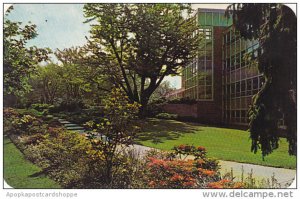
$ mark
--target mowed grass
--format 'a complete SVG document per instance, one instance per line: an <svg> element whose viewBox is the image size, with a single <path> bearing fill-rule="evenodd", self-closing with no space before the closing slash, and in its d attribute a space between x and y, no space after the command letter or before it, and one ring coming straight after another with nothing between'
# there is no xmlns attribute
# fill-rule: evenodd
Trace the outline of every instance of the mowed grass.
<svg viewBox="0 0 300 199"><path fill-rule="evenodd" d="M296 167L296 157L288 155L288 144L285 138L280 139L279 148L263 159L260 151L255 154L250 151L251 143L249 136L249 132L235 129L221 128L205 126L201 126L197 124L180 122L179 121L169 120L149 119L144 122L141 133L139 133L137 144L140 144L151 147L164 150L171 150L174 146L182 144L188 144L196 146L204 146L207 150L207 155L210 157L214 157L221 160L226 160L263 165L277 167L281 167L295 169Z"/></svg>
<svg viewBox="0 0 300 199"><path fill-rule="evenodd" d="M45 176L44 174L40 174L41 169L24 158L23 154L19 151L9 138L4 137L4 174L4 178L7 184L14 188L61 188L59 184Z"/></svg>

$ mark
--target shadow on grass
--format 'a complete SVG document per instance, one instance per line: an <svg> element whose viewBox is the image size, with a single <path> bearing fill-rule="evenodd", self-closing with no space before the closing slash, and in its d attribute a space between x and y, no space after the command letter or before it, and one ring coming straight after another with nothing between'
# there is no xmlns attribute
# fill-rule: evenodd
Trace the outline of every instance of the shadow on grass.
<svg viewBox="0 0 300 199"><path fill-rule="evenodd" d="M45 177L46 176L46 172L44 171L41 171L34 173L28 176L29 177Z"/></svg>
<svg viewBox="0 0 300 199"><path fill-rule="evenodd" d="M162 143L166 140L175 140L179 138L181 136L188 133L194 133L195 130L200 130L197 127L190 125L186 123L173 120L167 120L152 118L150 118L143 121L141 121L141 131L138 135L136 142L137 144L141 144L142 141L150 141L155 144Z"/></svg>

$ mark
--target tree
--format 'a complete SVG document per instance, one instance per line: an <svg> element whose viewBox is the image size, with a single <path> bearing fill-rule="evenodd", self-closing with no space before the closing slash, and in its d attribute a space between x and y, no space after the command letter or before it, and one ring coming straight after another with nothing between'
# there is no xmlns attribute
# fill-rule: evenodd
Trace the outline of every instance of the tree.
<svg viewBox="0 0 300 199"><path fill-rule="evenodd" d="M252 60L256 62L259 70L264 76L265 82L262 88L253 98L253 104L249 111L250 119L250 130L252 142L252 151L257 152L258 148L261 148L263 156L270 154L274 149L278 148L278 143L279 139L278 132L278 121L283 118L287 133L287 139L289 143L289 154L296 155L297 143L296 96L297 81L296 77L297 57L297 20L295 15L291 9L283 4L272 4L233 4L227 8L227 14L232 14L233 19L233 23L235 27L245 39L254 39L259 40L258 57L252 56Z"/></svg>
<svg viewBox="0 0 300 199"><path fill-rule="evenodd" d="M61 79L60 75L62 72L62 68L55 64L51 63L45 66L39 66L36 73L30 77L29 82L32 88L32 93L31 91L29 96L26 97L31 98L32 103L37 97L40 103L54 104L55 100L59 97L62 92L61 89L63 87L62 82L62 77Z"/></svg>
<svg viewBox="0 0 300 199"><path fill-rule="evenodd" d="M192 58L196 56L201 36L199 35L191 36L198 28L193 18L186 19L183 15L184 10L188 16L191 12L191 5L181 4L86 4L84 7L84 13L87 18L87 22L91 22L91 37L88 43L90 50L90 56L94 59L98 59L99 67L102 67L106 74L109 74L113 83L124 91L132 102L137 102L141 104L140 112L142 116L152 93L156 90L163 80L165 76L178 73L178 69L185 66Z"/></svg>
<svg viewBox="0 0 300 199"><path fill-rule="evenodd" d="M36 29L36 25L30 24L21 27L22 23L20 22L14 22L5 17L3 31L4 39L3 37L4 57L3 73L4 87L4 95L21 95L28 92L29 88L28 81L29 75L34 72L38 63L44 61L48 59L48 55L51 51L48 49L43 49L35 47L35 46L27 48L26 45L28 40L34 39L37 35ZM13 10L12 5L8 10L5 15L7 17L9 13Z"/></svg>
<svg viewBox="0 0 300 199"><path fill-rule="evenodd" d="M90 104L95 102L96 104L101 101L101 97L107 94L111 91L112 85L109 77L102 68L98 67L100 63L94 57L89 55L89 51L87 47L83 46L84 47L73 47L60 50L58 48L55 54L58 59L62 64L62 68L64 72L62 72L62 77L66 92L67 100L76 98L78 99L80 98L90 102Z"/></svg>

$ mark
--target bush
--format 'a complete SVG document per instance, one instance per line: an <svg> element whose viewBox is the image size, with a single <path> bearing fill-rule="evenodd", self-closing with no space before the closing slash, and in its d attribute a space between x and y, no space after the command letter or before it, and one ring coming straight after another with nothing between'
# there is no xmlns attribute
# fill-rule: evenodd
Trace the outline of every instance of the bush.
<svg viewBox="0 0 300 199"><path fill-rule="evenodd" d="M160 113L156 115L156 118L163 119L177 119L178 117L178 115L176 114L164 113Z"/></svg>
<svg viewBox="0 0 300 199"><path fill-rule="evenodd" d="M165 160L153 158L149 158L149 161L147 165L148 172L147 177L148 184L150 188L201 188L206 187L207 183L214 181L220 177L216 171L204 169L200 167L197 167L197 164L195 164L194 160Z"/></svg>
<svg viewBox="0 0 300 199"><path fill-rule="evenodd" d="M195 104L197 101L194 99L192 99L188 97L183 97L185 98L177 98L169 100L168 101L167 103L172 104Z"/></svg>
<svg viewBox="0 0 300 199"><path fill-rule="evenodd" d="M164 152L150 151L148 155L145 157L147 162L146 167L145 174L143 179L147 186L151 188L202 188L206 187L209 182L214 182L220 180L220 175L218 172L218 167L208 166L206 165L212 165L206 157L205 155L201 156L201 159L197 158L188 160L176 159L176 154L182 151L178 151L174 153ZM201 147L201 153L203 150ZM186 152L183 153L186 155Z"/></svg>
<svg viewBox="0 0 300 199"><path fill-rule="evenodd" d="M150 117L154 117L158 114L163 112L162 106L167 102L165 98L159 98L159 99L152 101L146 106L146 116Z"/></svg>
<svg viewBox="0 0 300 199"><path fill-rule="evenodd" d="M46 109L48 111L49 110L55 107L53 106L55 105L45 104L33 104L32 103L31 108L36 110L40 112L44 112Z"/></svg>
<svg viewBox="0 0 300 199"><path fill-rule="evenodd" d="M138 129L136 125L137 121L137 115L139 107L139 104L135 103L129 103L128 97L118 88L113 88L109 96L104 102L105 106L104 109L104 113L105 117L101 123L96 123L93 121L86 122L86 126L94 132L89 135L90 139L96 136L103 136L106 138L103 140L99 140L93 143L94 148L102 152L105 159L105 171L106 173L105 178L107 186L113 182L113 169L119 165L115 163L118 154L121 152L117 150L117 147L124 146L128 146L133 144L133 140Z"/></svg>
<svg viewBox="0 0 300 199"><path fill-rule="evenodd" d="M64 99L62 100L56 104L55 105L50 111L49 109L49 113L58 113L64 111L70 112L74 112L79 111L85 108L86 108L82 100L78 99L72 99L68 100Z"/></svg>
<svg viewBox="0 0 300 199"><path fill-rule="evenodd" d="M227 178L222 178L218 171L219 167L217 161L206 157L206 151L204 147L200 146L196 147L189 145L182 145L174 147L175 153L166 152L151 151L145 156L146 161L146 165L144 171L143 182L145 183L145 187L156 188L221 188L219 187L228 188L243 188L245 187L244 183L240 182L233 182L233 176L231 179ZM194 159L190 159L186 160L187 155L193 155ZM185 155L184 159L180 159L176 158L176 154L180 158Z"/></svg>
<svg viewBox="0 0 300 199"><path fill-rule="evenodd" d="M63 129L57 128L50 128L47 135L45 139L37 145L32 144L27 147L24 152L28 159L32 161L42 168L44 172L51 176L55 180L60 183L63 187L70 188L74 188L78 187L81 188L86 186L84 183L88 184L88 181L92 180L89 175L89 172L93 167L96 161L98 168L102 166L98 163L103 161L102 156L100 152L93 150L91 142L86 139L85 137L74 132L70 132ZM98 176L100 175L95 175L95 171L93 175Z"/></svg>
<svg viewBox="0 0 300 199"><path fill-rule="evenodd" d="M16 109L17 112L21 115L30 115L35 117L39 117L43 116L44 113L42 112L37 111L39 110L31 109Z"/></svg>
<svg viewBox="0 0 300 199"><path fill-rule="evenodd" d="M3 127L4 134L8 135L9 134L14 133L16 131L15 126L13 122L15 120L19 117L19 113L14 109L10 108L4 108L3 113L3 125L4 129Z"/></svg>

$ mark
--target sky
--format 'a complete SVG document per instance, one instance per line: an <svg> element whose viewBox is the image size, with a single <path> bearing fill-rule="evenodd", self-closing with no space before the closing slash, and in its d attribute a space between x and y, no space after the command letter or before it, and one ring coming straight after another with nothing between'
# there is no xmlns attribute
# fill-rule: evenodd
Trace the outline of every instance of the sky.
<svg viewBox="0 0 300 199"><path fill-rule="evenodd" d="M81 46L86 43L85 37L89 35L89 24L83 23L85 20L83 13L83 4L14 4L14 10L7 16L10 20L23 22L25 24L29 22L37 25L37 30L38 36L28 42L28 46L32 46L34 45L41 48L47 47L53 50L60 49L68 48L74 46ZM225 9L230 4L194 4L191 6L195 9L196 8L210 8ZM170 81L171 85L176 88L181 88L181 76L174 76L172 77L166 77L165 80ZM8 5L4 6L7 7Z"/></svg>

